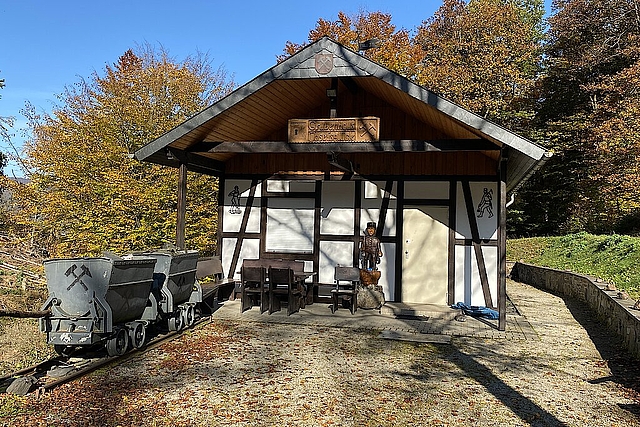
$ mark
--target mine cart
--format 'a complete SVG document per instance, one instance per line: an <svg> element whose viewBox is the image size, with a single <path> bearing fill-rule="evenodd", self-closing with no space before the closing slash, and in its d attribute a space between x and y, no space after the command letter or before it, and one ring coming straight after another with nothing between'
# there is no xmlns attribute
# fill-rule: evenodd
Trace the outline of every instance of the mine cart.
<svg viewBox="0 0 640 427"><path fill-rule="evenodd" d="M148 309L145 319L152 320L166 319L170 330L179 330L184 327L194 325L196 314L195 308L202 300L202 290L196 279L198 252L194 250L188 251L160 250L133 254L125 256L134 259L154 258L157 262L154 271L154 281L152 293L152 304L157 305L157 312Z"/></svg>
<svg viewBox="0 0 640 427"><path fill-rule="evenodd" d="M80 346L86 346L103 342L110 355L120 355L126 352L130 343L137 348L143 346L146 336L146 327L148 322L142 318L148 305L153 281L154 266L157 260L153 258L115 259L104 257L89 258L52 259L44 262L49 296L41 310L51 310L51 315L40 319L40 331L47 334L47 340L60 353L66 353Z"/></svg>

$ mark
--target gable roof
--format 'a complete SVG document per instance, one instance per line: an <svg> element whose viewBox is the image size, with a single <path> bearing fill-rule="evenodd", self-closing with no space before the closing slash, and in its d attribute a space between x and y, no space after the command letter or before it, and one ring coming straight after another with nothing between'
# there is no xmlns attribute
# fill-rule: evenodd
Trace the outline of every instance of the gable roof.
<svg viewBox="0 0 640 427"><path fill-rule="evenodd" d="M271 135L291 118L300 117L309 110L314 99L326 99L327 79L335 78L376 94L382 100L432 126L453 139L492 143L498 148L510 147L507 175L507 190L512 192L550 156L544 148L447 100L328 38L324 37L304 48L278 65L274 66L212 105L136 151L134 155L135 159L176 167L185 160L193 170L214 174L223 170L224 161L234 154L218 148L226 142L252 143L253 153L267 135ZM408 141L381 141L375 151L412 151L416 145ZM321 74L315 67L316 54L332 54L333 68ZM166 154L169 149L174 153L184 153L182 160ZM285 141L278 145L283 151L293 151ZM269 147L278 147L275 143Z"/></svg>

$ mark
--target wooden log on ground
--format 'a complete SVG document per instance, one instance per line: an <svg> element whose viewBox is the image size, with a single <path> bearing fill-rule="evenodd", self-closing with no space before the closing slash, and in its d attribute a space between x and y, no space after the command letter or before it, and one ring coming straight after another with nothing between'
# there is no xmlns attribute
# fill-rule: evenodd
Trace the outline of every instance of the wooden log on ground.
<svg viewBox="0 0 640 427"><path fill-rule="evenodd" d="M28 318L38 318L52 315L50 310L40 311L32 311L10 310L0 310L0 317Z"/></svg>

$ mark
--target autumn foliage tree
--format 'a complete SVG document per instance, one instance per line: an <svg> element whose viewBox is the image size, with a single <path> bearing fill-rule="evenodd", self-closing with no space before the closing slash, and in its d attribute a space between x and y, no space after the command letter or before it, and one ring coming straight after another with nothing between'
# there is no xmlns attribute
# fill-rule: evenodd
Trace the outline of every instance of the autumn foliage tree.
<svg viewBox="0 0 640 427"><path fill-rule="evenodd" d="M379 39L379 47L361 52L368 58L487 118L526 131L533 114L532 93L540 71L544 25L544 6L542 0L446 0L433 16L423 21L413 38L407 29L396 29L390 14L362 11L352 17L340 11L335 21L320 19L307 36L310 43L326 35L357 52L360 41ZM279 60L283 60L306 45L288 41Z"/></svg>
<svg viewBox="0 0 640 427"><path fill-rule="evenodd" d="M640 61L635 63L603 81L592 90L602 98L595 111L591 138L596 151L595 157L598 165L594 170L593 178L598 184L598 199L601 203L603 218L612 221L610 229L625 233L640 233L640 71ZM640 39L635 42L640 46ZM632 54L637 57L637 52Z"/></svg>
<svg viewBox="0 0 640 427"><path fill-rule="evenodd" d="M640 20L638 0L554 0L554 14L550 19L549 40L546 52L547 62L541 89L541 100L536 126L545 132L549 145L557 152L553 159L532 182L531 194L528 198L532 217L529 222L536 228L538 233L557 234L586 230L595 233L639 233L640 205L640 177L639 173L640 139L638 112L640 72L639 52Z"/></svg>
<svg viewBox="0 0 640 427"><path fill-rule="evenodd" d="M601 51L601 63L610 64L611 72L603 74L600 80L584 87L590 98L592 110L590 123L590 140L595 150L596 167L592 176L598 188L595 200L601 207L601 218L608 220L610 227L603 227L603 231L615 230L626 233L640 233L640 136L640 1L634 0L607 2L608 9L600 8L608 14L601 26L603 32L601 42L591 48Z"/></svg>
<svg viewBox="0 0 640 427"><path fill-rule="evenodd" d="M444 0L443 5L417 29L416 42L424 51L424 59L418 75L418 82L428 88L482 116L520 131L526 130L526 121L532 117L532 93L540 71L543 16L544 9L541 1L469 0Z"/></svg>
<svg viewBox="0 0 640 427"><path fill-rule="evenodd" d="M360 11L352 17L340 11L336 20L331 21L320 18L317 22L316 27L308 33L308 42L299 44L289 41L287 42L283 53L277 60L282 61L308 44L326 36L355 51L359 51L359 43L374 39L378 41L378 47L361 52L364 56L408 78L415 78L423 57L423 52L420 46L415 45L408 30L403 28L398 29L391 23L392 15L377 11L373 12Z"/></svg>
<svg viewBox="0 0 640 427"><path fill-rule="evenodd" d="M0 116L0 140L8 141L10 138L8 133L8 129L13 125L13 117L4 117ZM3 175L3 170L8 160L6 154L0 151L0 175ZM0 89L3 89L5 86L5 80L0 78ZM2 97L0 94L0 100Z"/></svg>
<svg viewBox="0 0 640 427"><path fill-rule="evenodd" d="M147 45L124 53L115 64L107 66L103 75L93 74L90 78L65 89L51 115L39 115L32 106L26 112L33 137L25 145L24 170L31 183L25 185L13 185L14 202L17 206L15 222L53 256L64 256L94 254L109 250L120 253L132 250L152 249L175 240L177 170L134 161L130 156L133 151L179 124L229 91L231 86L222 70L214 71L205 55L191 57L179 63L170 58L167 53ZM216 212L217 180L211 177L189 174L188 206L192 209L187 215L187 246L211 252L215 244L217 220Z"/></svg>

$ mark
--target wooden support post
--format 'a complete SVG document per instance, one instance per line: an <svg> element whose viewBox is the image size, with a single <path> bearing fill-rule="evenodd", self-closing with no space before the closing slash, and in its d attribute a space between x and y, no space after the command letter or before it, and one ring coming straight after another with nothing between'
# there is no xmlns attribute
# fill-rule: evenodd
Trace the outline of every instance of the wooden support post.
<svg viewBox="0 0 640 427"><path fill-rule="evenodd" d="M185 235L186 203L187 181L187 166L185 163L181 163L179 169L177 200L177 212L176 235L176 247L180 250L185 250Z"/></svg>
<svg viewBox="0 0 640 427"><path fill-rule="evenodd" d="M498 273L498 310L499 314L498 329L503 332L506 328L506 239L506 181L507 159L504 152L499 167L499 208L498 247L498 254L499 258Z"/></svg>
<svg viewBox="0 0 640 427"><path fill-rule="evenodd" d="M338 83L338 79L336 78L332 78L331 85L331 89L330 89L335 95L330 97L330 112L329 117L332 118L336 118L337 116L337 99Z"/></svg>
<svg viewBox="0 0 640 427"><path fill-rule="evenodd" d="M456 286L455 277L456 261L455 257L456 243L456 232L455 227L457 215L456 211L458 192L458 181L452 178L449 182L449 205L448 210L449 214L448 219L449 228L448 237L448 257L447 268L448 274L447 283L447 304L450 306L456 304L455 297Z"/></svg>

